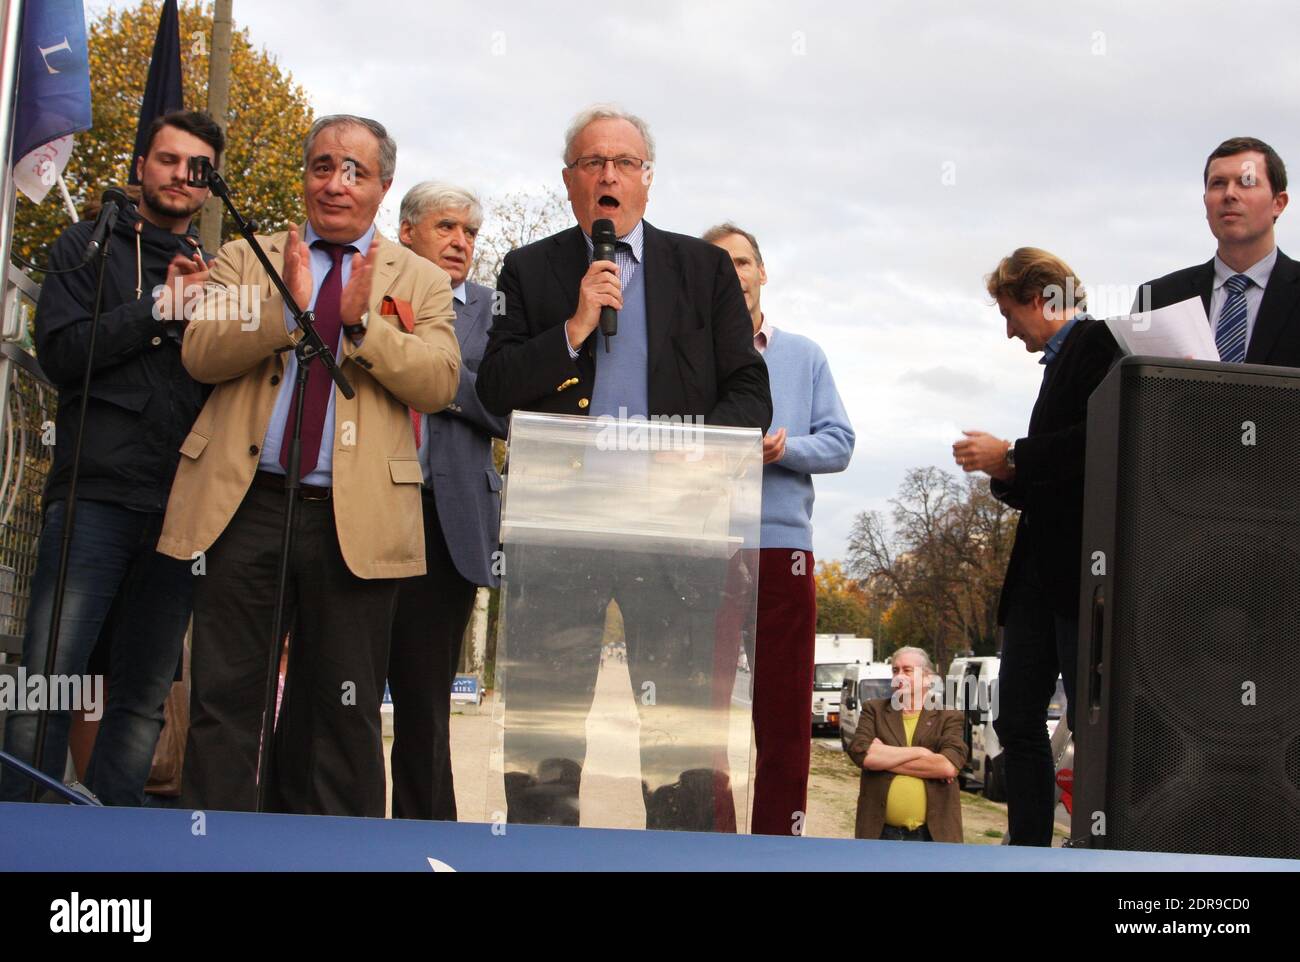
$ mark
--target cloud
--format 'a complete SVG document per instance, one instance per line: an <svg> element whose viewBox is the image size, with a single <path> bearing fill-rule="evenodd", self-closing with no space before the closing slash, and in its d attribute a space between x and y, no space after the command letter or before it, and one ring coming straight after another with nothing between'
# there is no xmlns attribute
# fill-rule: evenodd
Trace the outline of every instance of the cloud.
<svg viewBox="0 0 1300 962"><path fill-rule="evenodd" d="M993 388L992 384L969 372L948 367L939 366L920 370L909 370L900 375L899 382L916 382L929 390L944 396L967 400L990 392Z"/></svg>
<svg viewBox="0 0 1300 962"><path fill-rule="evenodd" d="M825 350L858 435L855 460L846 474L817 478L816 552L839 557L855 510L884 506L909 466L951 465L950 444L961 428L979 428L1012 438L1024 432L1042 373L1034 358L1006 339L1003 322L983 290L983 276L1012 248L1032 243L1064 256L1092 291L1115 293L1213 254L1200 200L1203 158L1223 138L1244 133L1264 138L1295 164L1300 145L1290 101L1300 82L1300 62L1269 41L1300 33L1300 10L1286 2L1254 2L1233 20L1222 5L1206 2L1047 4L892 3L666 2L647 7L511 3L287 2L236 5L237 24L277 55L321 111L356 110L385 121L399 142L398 174L381 223L392 223L403 190L431 175L462 181L486 197L558 184L563 131L572 115L590 101L615 99L650 121L660 149L647 218L662 228L694 233L728 217L759 236L769 273L763 307L775 323L817 339ZM1236 38L1230 72L1221 70L1227 36L1245 24L1260 32ZM1296 248L1295 213L1279 222L1279 246Z"/></svg>

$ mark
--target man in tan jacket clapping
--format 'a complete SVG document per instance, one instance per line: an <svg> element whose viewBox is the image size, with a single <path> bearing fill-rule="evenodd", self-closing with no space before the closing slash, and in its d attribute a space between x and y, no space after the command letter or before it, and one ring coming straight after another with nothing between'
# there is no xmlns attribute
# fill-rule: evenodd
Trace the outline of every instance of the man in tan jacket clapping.
<svg viewBox="0 0 1300 962"><path fill-rule="evenodd" d="M425 573L417 443L410 411L433 413L447 406L456 392L460 359L448 276L438 267L378 235L373 220L394 176L396 146L378 122L344 114L318 119L307 136L304 157L305 225L262 240L299 306L315 310L316 327L356 392L350 401L339 393L321 363L312 364L303 405L299 499L284 619L291 650L267 796L272 810L318 814L384 816L385 780L379 711L384 686L389 635L399 578ZM242 240L225 245L211 268L209 285L185 332L181 359L193 378L216 386L185 442L158 547L164 554L193 561L196 578L192 663L191 726L185 759L183 797L187 807L238 810L254 808L265 677L281 552L285 477L294 422L297 327L247 243ZM411 331L383 309L386 299L410 304Z"/></svg>

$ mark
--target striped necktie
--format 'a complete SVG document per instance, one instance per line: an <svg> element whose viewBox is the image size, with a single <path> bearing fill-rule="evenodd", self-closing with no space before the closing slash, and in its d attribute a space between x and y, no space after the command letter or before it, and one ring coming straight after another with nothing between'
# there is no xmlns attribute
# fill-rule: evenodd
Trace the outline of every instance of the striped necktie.
<svg viewBox="0 0 1300 962"><path fill-rule="evenodd" d="M1242 363L1245 359L1247 343L1247 308L1245 292L1251 281L1246 274L1235 274L1224 281L1229 293L1220 311L1215 338L1221 361L1228 363Z"/></svg>

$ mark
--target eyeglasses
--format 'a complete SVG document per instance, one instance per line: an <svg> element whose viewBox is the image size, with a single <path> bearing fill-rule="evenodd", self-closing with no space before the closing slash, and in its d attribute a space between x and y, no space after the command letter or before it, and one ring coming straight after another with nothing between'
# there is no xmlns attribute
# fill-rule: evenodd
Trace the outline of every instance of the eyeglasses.
<svg viewBox="0 0 1300 962"><path fill-rule="evenodd" d="M607 164L613 163L618 173L624 175L632 175L651 168L650 162L636 157L626 155L615 157L607 157L592 155L577 158L574 162L567 165L568 169L577 169L585 174L596 175L602 172Z"/></svg>

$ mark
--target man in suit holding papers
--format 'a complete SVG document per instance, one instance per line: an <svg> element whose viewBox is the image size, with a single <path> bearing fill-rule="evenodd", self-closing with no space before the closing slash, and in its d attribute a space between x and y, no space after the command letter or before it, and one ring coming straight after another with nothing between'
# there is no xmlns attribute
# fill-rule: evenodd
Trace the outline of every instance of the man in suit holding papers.
<svg viewBox="0 0 1300 962"><path fill-rule="evenodd" d="M1208 262L1172 273L1144 285L1133 311L1154 310L1199 296L1205 307L1222 362L1300 366L1300 266L1276 247L1273 225L1288 205L1285 163L1269 145L1255 138L1239 137L1222 142L1210 155L1203 171L1206 218L1218 244L1215 256Z"/></svg>

